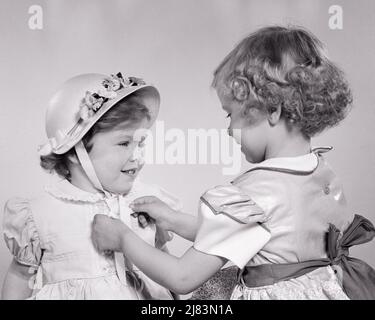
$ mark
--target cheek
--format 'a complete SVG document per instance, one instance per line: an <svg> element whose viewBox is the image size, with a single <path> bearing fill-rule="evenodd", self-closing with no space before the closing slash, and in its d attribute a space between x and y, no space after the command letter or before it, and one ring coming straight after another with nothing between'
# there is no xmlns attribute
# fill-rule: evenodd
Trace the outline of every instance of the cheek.
<svg viewBox="0 0 375 320"><path fill-rule="evenodd" d="M235 119L231 118L229 125L229 129L233 130L234 129L240 129L241 127L240 123L238 122L241 122L237 119Z"/></svg>
<svg viewBox="0 0 375 320"><path fill-rule="evenodd" d="M89 154L95 169L99 175L109 175L114 172L120 170L124 162L124 157L121 153L116 151L115 149L106 148L97 153Z"/></svg>
<svg viewBox="0 0 375 320"><path fill-rule="evenodd" d="M260 144L261 146L263 139L262 132L260 132L255 128L250 128L248 127L241 130L241 145L248 149L257 149Z"/></svg>
<svg viewBox="0 0 375 320"><path fill-rule="evenodd" d="M237 143L241 145L242 145L243 141L242 137L242 133L240 129L230 128L230 134L236 142Z"/></svg>
<svg viewBox="0 0 375 320"><path fill-rule="evenodd" d="M228 127L228 133L231 137L235 138L237 142L241 142L239 141L237 141L237 139L239 136L239 134L234 133L239 130L241 128L238 124L238 120L236 119L230 118L230 121Z"/></svg>

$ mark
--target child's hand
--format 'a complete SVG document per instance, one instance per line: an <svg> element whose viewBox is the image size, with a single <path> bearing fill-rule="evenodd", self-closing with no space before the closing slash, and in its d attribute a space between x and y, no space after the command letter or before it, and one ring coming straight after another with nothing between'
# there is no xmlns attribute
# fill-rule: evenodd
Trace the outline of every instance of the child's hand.
<svg viewBox="0 0 375 320"><path fill-rule="evenodd" d="M154 196L146 196L135 199L129 206L134 212L146 212L155 222L159 227L165 230L170 230L170 220L177 212L171 208L165 203L158 198Z"/></svg>
<svg viewBox="0 0 375 320"><path fill-rule="evenodd" d="M143 212L135 212L131 214L133 217L138 218L138 223L142 228L146 228L149 224L151 224L155 222L147 213Z"/></svg>
<svg viewBox="0 0 375 320"><path fill-rule="evenodd" d="M121 251L121 242L122 236L126 231L127 226L120 220L112 218L102 214L95 215L92 227L92 240L95 246L99 252L103 252L108 250L117 251Z"/></svg>

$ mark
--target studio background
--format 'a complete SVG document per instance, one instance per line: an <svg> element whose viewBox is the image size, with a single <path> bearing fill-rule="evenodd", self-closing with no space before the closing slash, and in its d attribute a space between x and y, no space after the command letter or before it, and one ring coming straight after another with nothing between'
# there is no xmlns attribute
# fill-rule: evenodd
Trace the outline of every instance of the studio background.
<svg viewBox="0 0 375 320"><path fill-rule="evenodd" d="M375 111L375 91L373 87L375 80L375 2L371 0L352 1L302 0L273 1L269 0L161 0L157 1L145 0L130 1L110 0L51 0L0 0L0 29L1 35L0 74L0 206L4 206L6 200L13 196L33 197L49 179L39 166L36 147L45 141L44 118L46 105L51 95L64 80L81 73L94 72L109 74L121 71L125 74L142 77L152 82L160 89L162 101L159 119L164 121L166 128L196 129L226 128L227 120L216 96L210 86L213 71L229 51L245 36L259 27L271 24L292 24L301 25L311 30L327 45L330 57L345 70L354 92L354 108L346 120L338 127L330 130L314 139L313 145L333 145L334 149L327 158L344 184L349 205L353 212L362 214L375 223L375 144L374 133ZM186 211L196 215L199 197L207 188L230 181L234 176L222 176L222 165L155 165L147 165L141 174L142 180L160 185L180 198ZM330 15L328 10L331 5L340 5L343 10L343 30L331 30L328 25ZM29 29L29 7L37 4L43 8L43 30ZM375 242L351 250L352 254L375 266ZM0 280L1 286L11 258L3 240L0 240ZM190 244L176 236L170 245L171 252L180 256ZM242 171L248 165L243 161Z"/></svg>

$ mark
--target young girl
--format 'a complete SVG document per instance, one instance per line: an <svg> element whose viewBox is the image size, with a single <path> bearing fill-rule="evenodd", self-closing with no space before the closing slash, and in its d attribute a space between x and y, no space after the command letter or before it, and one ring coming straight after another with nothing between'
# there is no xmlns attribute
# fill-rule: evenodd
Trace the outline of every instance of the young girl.
<svg viewBox="0 0 375 320"><path fill-rule="evenodd" d="M2 297L6 299L20 299L24 298L47 299L172 299L171 293L147 277L122 255L109 252L102 254L95 249L90 238L92 221L95 214L99 213L120 219L147 243L163 250L170 236L153 224L147 224L145 217L137 219L127 205L138 196L155 195L176 208L177 202L159 187L142 184L136 178L144 163L142 156L146 129L152 125L158 113L160 97L157 89L140 79L132 77L126 78L119 74L110 76L95 74L84 74L73 78L64 83L51 99L46 116L46 127L48 142L40 151L42 167L59 175L62 179L47 187L43 196L30 200L17 198L8 201L5 207L4 224L4 235L6 243L14 257L4 282ZM35 275L40 266L43 277L43 286L39 292L33 291Z"/></svg>
<svg viewBox="0 0 375 320"><path fill-rule="evenodd" d="M375 229L369 220L348 211L341 184L322 155L332 148L311 148L311 137L337 124L346 116L352 101L351 93L342 73L324 54L320 41L307 31L299 28L265 27L245 38L223 61L215 71L213 84L224 110L230 119L228 132L239 143L246 159L254 165L228 185L214 187L201 195L198 228L183 214L176 212L156 197L144 197L135 201L132 206L133 210L147 212L160 224L170 230L195 240L194 245L180 259L156 250L144 242L125 225L116 220L99 215L94 218L93 239L100 250L109 249L121 251L152 279L176 292L189 293L211 277L229 260L241 269L230 299L375 299L375 271L362 261L348 257L348 247L369 241L375 236ZM190 221L183 230L182 221Z"/></svg>

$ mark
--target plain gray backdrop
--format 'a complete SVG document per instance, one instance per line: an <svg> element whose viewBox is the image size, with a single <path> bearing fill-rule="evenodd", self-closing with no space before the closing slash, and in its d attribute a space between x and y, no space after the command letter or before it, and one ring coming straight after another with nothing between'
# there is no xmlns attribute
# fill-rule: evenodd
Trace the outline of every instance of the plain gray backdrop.
<svg viewBox="0 0 375 320"><path fill-rule="evenodd" d="M374 137L375 65L375 2L371 0L352 1L302 0L283 0L279 1L261 0L162 0L158 1L74 0L1 0L0 7L1 52L0 57L0 134L0 203L2 207L8 198L15 196L30 197L37 193L48 180L48 176L40 169L36 149L45 140L44 123L45 107L51 95L62 82L75 75L86 72L113 73L121 70L124 74L140 76L153 82L161 91L162 102L159 120L163 120L167 128L180 128L185 131L190 128L226 128L227 120L216 96L210 87L212 72L228 52L245 36L259 27L271 24L296 24L308 28L326 44L330 57L345 70L354 92L354 108L348 117L336 128L330 130L314 139L314 145L332 145L335 149L326 156L344 184L349 205L353 212L363 214L375 223L375 141ZM143 180L157 184L174 193L183 202L185 211L195 214L199 197L207 188L230 181L234 176L222 176L222 165L164 165L147 165L142 173ZM29 8L33 5L40 5L43 10L43 30L29 29ZM375 266L375 242L351 250L352 254ZM330 29L328 23L330 16L329 9L330 5L340 5L343 10L343 29ZM12 259L4 242L0 241L0 284ZM170 246L172 252L180 256L190 244L176 236ZM243 161L242 170L248 165Z"/></svg>

